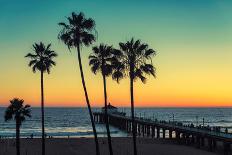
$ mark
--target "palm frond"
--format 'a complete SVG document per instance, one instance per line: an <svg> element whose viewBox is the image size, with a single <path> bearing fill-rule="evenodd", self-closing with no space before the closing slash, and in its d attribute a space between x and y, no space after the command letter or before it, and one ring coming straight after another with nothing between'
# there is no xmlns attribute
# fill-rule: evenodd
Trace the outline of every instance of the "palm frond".
<svg viewBox="0 0 232 155"><path fill-rule="evenodd" d="M92 63L91 68L92 72L95 74L101 69L100 64L101 63L97 62L93 64Z"/></svg>
<svg viewBox="0 0 232 155"><path fill-rule="evenodd" d="M129 48L125 45L127 44L121 43L119 43L119 46L122 51L127 51L128 49Z"/></svg>
<svg viewBox="0 0 232 155"><path fill-rule="evenodd" d="M5 121L8 121L12 119L13 117L13 110L10 106L6 109L4 117Z"/></svg>
<svg viewBox="0 0 232 155"><path fill-rule="evenodd" d="M30 68L33 64L34 65L38 62L35 58L34 60L31 60L28 65Z"/></svg>
<svg viewBox="0 0 232 155"><path fill-rule="evenodd" d="M39 56L38 55L30 53L28 53L25 57L32 58L30 59L35 59Z"/></svg>
<svg viewBox="0 0 232 155"><path fill-rule="evenodd" d="M138 48L137 51L140 52L141 52L147 49L148 47L148 45L146 44L142 44L138 47L136 48Z"/></svg>
<svg viewBox="0 0 232 155"><path fill-rule="evenodd" d="M149 64L143 64L145 65L141 65L140 68L142 71L149 75L150 74L154 76L155 78L155 70L153 65Z"/></svg>
<svg viewBox="0 0 232 155"><path fill-rule="evenodd" d="M99 54L99 48L96 46L95 45L92 49L93 53L98 54Z"/></svg>
<svg viewBox="0 0 232 155"><path fill-rule="evenodd" d="M68 25L66 23L62 22L58 23L59 26L62 26L67 29L68 27Z"/></svg>
<svg viewBox="0 0 232 155"><path fill-rule="evenodd" d="M146 83L146 78L143 74L143 71L140 69L136 69L134 73L134 79L132 80L136 80L138 78L144 83Z"/></svg>
<svg viewBox="0 0 232 155"><path fill-rule="evenodd" d="M84 32L80 34L83 36L81 36L82 40L81 38L81 43L85 45L86 46L88 46L92 44L96 39L94 35L90 33Z"/></svg>
<svg viewBox="0 0 232 155"><path fill-rule="evenodd" d="M152 56L156 55L156 54L155 50L151 49L149 49L145 51L145 56L146 58L150 58Z"/></svg>
<svg viewBox="0 0 232 155"><path fill-rule="evenodd" d="M136 49L141 46L140 44L140 40L136 40L134 44L132 42L133 49Z"/></svg>
<svg viewBox="0 0 232 155"><path fill-rule="evenodd" d="M95 21L93 19L89 18L89 19L84 20L82 24L83 26L86 30L90 30L90 31L95 28Z"/></svg>
<svg viewBox="0 0 232 155"><path fill-rule="evenodd" d="M117 81L118 84L120 80L123 79L124 75L123 72L119 71L121 70L117 70L115 71L114 71L112 75L112 79Z"/></svg>

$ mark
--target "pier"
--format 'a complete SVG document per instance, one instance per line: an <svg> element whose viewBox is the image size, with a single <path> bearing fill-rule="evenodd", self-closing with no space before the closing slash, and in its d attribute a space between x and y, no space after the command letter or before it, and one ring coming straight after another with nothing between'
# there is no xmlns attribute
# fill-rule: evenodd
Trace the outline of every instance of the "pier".
<svg viewBox="0 0 232 155"><path fill-rule="evenodd" d="M192 125L184 125L178 122L171 122L154 120L142 118L135 117L135 127L136 135L141 137L162 138L167 138L174 139L180 143L180 144L184 144L189 145L194 144L197 148L206 147L211 151L213 151L216 149L219 142L223 143L224 155L229 155L231 152L232 134L227 133L218 131L216 128L214 129L207 127L196 127ZM108 116L109 124L120 129L128 133L132 133L132 118L128 116L117 113L109 113ZM103 112L94 112L94 118L95 122L101 123L105 123L105 116Z"/></svg>

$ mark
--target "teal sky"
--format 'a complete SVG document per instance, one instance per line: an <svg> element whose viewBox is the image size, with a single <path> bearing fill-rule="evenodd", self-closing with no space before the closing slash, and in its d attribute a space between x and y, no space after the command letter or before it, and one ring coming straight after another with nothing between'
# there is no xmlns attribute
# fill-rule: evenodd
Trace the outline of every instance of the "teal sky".
<svg viewBox="0 0 232 155"><path fill-rule="evenodd" d="M31 47L34 42L42 41L46 43L52 43L52 48L61 56L57 59L58 65L51 76L50 80L58 76L65 81L71 71L64 72L64 69L70 68L75 58L72 54L68 54L65 46L57 39L57 35L60 29L57 23L65 20L65 17L69 16L72 11L85 13L86 17L92 17L96 22L96 29L98 33L98 39L95 45L102 42L117 47L118 42L126 41L132 37L139 39L147 43L159 53L154 60L157 70L157 80L151 80L152 87L156 93L157 100L146 101L151 105L154 103L164 104L173 101L175 105L183 104L188 98L194 103L199 100L203 99L207 105L216 100L214 104L221 103L232 106L232 99L231 95L232 89L232 0L117 0L113 1L97 0L92 1L80 0L0 0L0 63L2 88L0 92L4 97L0 101L4 103L8 101L8 98L19 94L25 97L28 91L20 92L26 85L25 89L32 89L26 83L32 79L33 75L26 66L27 62L23 56L27 53L31 51ZM83 57L86 70L87 81L89 76L93 76L87 68L87 57L90 53L90 49L84 49L85 53ZM56 78L52 84L55 85L59 80ZM20 82L15 82L16 77ZM59 96L55 92L53 96ZM32 78L24 77L23 74ZM31 80L31 84L36 81ZM73 76L79 75L72 73ZM150 93L150 97L154 95ZM165 99L167 95L169 99Z"/></svg>
<svg viewBox="0 0 232 155"><path fill-rule="evenodd" d="M132 1L128 0L107 1L99 0L93 1L67 0L69 1L61 0L56 1L54 0L33 0L35 1L27 0L0 0L0 20L1 28L0 33L2 37L0 38L1 46L7 46L12 43L31 42L39 40L52 41L57 42L56 36L59 29L57 23L61 21L73 11L83 11L87 17L91 17L96 20L97 30L99 34L98 40L101 41L113 43L130 38L132 36L158 43L164 39L170 44L175 43L174 40L186 41L194 39L200 43L203 40L209 42L214 41L218 43L218 41L226 43L230 41L232 21L231 17L232 2L229 0L172 0L156 0L152 1L148 0L141 1L135 0Z"/></svg>

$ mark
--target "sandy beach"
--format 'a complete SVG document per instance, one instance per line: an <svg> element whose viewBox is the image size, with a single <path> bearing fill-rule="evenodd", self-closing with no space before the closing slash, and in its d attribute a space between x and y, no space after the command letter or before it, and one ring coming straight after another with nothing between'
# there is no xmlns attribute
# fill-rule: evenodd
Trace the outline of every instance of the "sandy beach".
<svg viewBox="0 0 232 155"><path fill-rule="evenodd" d="M213 155L217 153L208 152L207 150L198 149L193 146L180 145L168 140L159 139L143 138L138 138L138 154L141 155ZM54 138L50 139L46 139L46 154L49 155L95 155L95 149L94 142L92 138ZM113 138L112 140L113 146L113 150L115 155L132 155L132 142L131 138ZM41 153L40 143L41 139L21 139L21 155L40 155ZM15 155L15 145L13 139L5 139L1 140L0 155ZM99 141L100 143L101 155L108 155L108 147L106 138L100 138Z"/></svg>

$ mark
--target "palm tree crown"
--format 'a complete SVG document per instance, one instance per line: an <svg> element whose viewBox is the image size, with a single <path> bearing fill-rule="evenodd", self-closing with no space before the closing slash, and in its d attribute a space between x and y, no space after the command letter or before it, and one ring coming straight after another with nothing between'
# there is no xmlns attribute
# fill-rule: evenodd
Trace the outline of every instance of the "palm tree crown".
<svg viewBox="0 0 232 155"><path fill-rule="evenodd" d="M112 65L113 57L112 53L113 49L112 46L108 46L103 44L100 44L99 47L96 46L92 48L93 53L89 55L89 64L91 67L92 72L95 74L99 71L106 76L109 76L112 72L113 67Z"/></svg>
<svg viewBox="0 0 232 155"><path fill-rule="evenodd" d="M148 45L143 43L139 40L134 41L133 37L131 40L126 42L127 43L119 43L120 49L115 52L118 61L115 61L115 70L113 74L113 78L118 81L123 78L123 77L128 76L134 80L132 81L134 81L139 78L144 84L146 81L146 75L151 75L155 77L155 69L152 63L152 56L154 56L156 52L152 49L148 48Z"/></svg>
<svg viewBox="0 0 232 155"><path fill-rule="evenodd" d="M59 39L65 43L68 46L69 50L73 47L77 47L83 45L88 46L92 44L96 39L94 33L93 35L93 31L95 31L95 24L94 20L90 18L86 19L84 13L80 12L81 13L77 14L74 12L71 13L73 14L69 17L67 17L68 21L68 23L67 24L63 22L59 23L60 26L62 26L62 30L60 32L58 36L58 40Z"/></svg>
<svg viewBox="0 0 232 155"><path fill-rule="evenodd" d="M10 104L11 103L7 108L5 112L5 113L4 117L6 122L7 121L14 119L14 120L18 120L18 122L20 126L22 122L25 121L26 116L27 117L31 117L31 112L30 105L25 105L25 106L23 105L24 101L25 100L21 100L17 98L13 98L15 99L10 100Z"/></svg>
<svg viewBox="0 0 232 155"><path fill-rule="evenodd" d="M46 47L41 41L38 45L36 42L33 46L33 52L35 53L29 53L24 57L27 57L31 59L31 60L28 65L30 66L28 67L32 67L33 72L35 73L37 70L43 72L47 72L49 75L51 67L56 65L56 64L52 59L55 57L57 57L57 53L53 51L50 49L51 45L52 44L48 44Z"/></svg>

